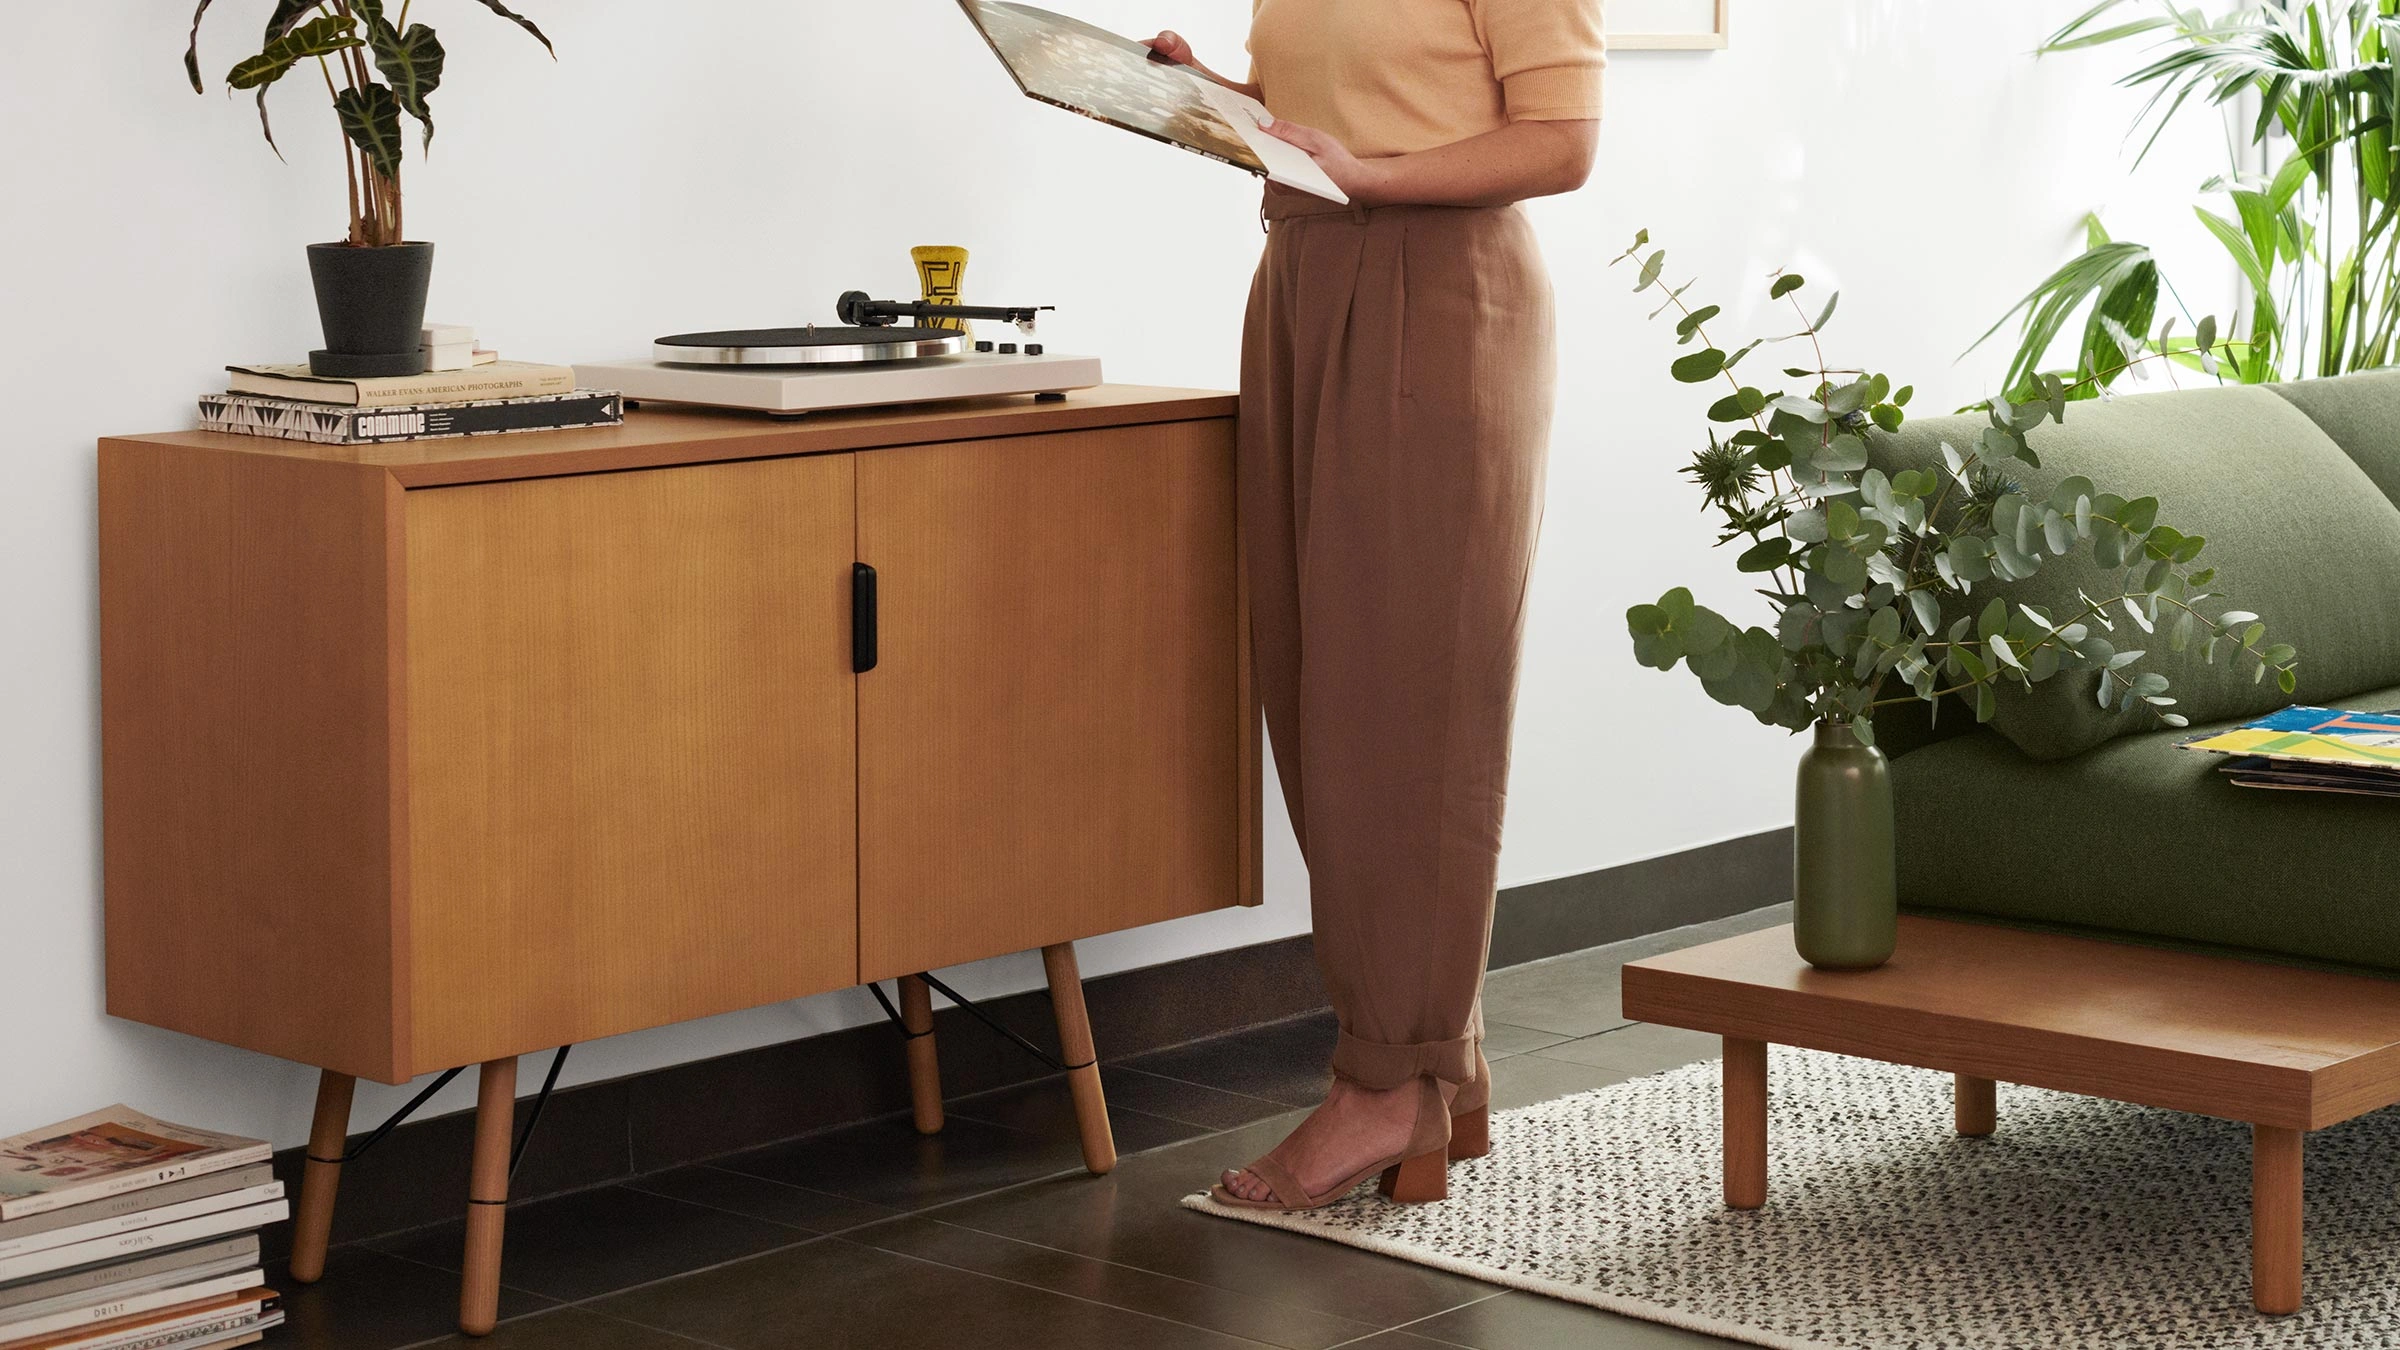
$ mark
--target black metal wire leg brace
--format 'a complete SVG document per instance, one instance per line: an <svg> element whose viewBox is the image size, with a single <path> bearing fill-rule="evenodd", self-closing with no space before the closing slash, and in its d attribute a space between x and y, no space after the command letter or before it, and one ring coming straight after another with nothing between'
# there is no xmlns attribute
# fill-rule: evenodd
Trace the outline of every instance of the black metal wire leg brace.
<svg viewBox="0 0 2400 1350"><path fill-rule="evenodd" d="M932 989L1003 1038L1016 1045L1040 1062L1055 1070L1066 1072L1091 1067L1097 1063L1096 1059L1079 1064L1070 1065L998 1021L973 1001L961 995L929 973L918 976ZM930 1030L919 1032L909 1030L902 1016L878 983L869 983L868 987L888 1018L906 1040L932 1034Z"/></svg>

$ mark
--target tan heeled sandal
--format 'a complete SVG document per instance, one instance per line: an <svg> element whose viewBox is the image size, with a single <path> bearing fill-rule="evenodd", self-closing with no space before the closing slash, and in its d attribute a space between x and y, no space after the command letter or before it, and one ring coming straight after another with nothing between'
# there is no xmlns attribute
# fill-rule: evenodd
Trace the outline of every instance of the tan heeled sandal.
<svg viewBox="0 0 2400 1350"><path fill-rule="evenodd" d="M1326 1207L1345 1198L1371 1175L1380 1173L1379 1192L1394 1203L1414 1204L1447 1198L1446 1164L1452 1123L1452 1098L1457 1089L1429 1077L1419 1078L1420 1094L1410 1141L1399 1155L1370 1164L1320 1194L1309 1194L1291 1171L1271 1157L1258 1159L1245 1169L1268 1186L1272 1199L1255 1201L1233 1194L1222 1182L1210 1188L1213 1201L1234 1208L1295 1212Z"/></svg>
<svg viewBox="0 0 2400 1350"><path fill-rule="evenodd" d="M1453 1161L1484 1157L1490 1151L1489 1106L1492 1079L1488 1062L1478 1048L1476 1076L1458 1089L1451 1105L1452 1116L1450 1141L1446 1150L1447 1159Z"/></svg>

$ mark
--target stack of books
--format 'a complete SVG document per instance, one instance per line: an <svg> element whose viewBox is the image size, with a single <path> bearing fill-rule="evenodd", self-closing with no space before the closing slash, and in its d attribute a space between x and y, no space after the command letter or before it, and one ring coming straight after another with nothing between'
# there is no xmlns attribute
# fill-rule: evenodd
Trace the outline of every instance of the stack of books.
<svg viewBox="0 0 2400 1350"><path fill-rule="evenodd" d="M263 1283L258 1229L289 1214L281 1183L272 1178L267 1142L174 1125L119 1105L0 1141L0 1350L183 1350L248 1344L285 1319L277 1294Z"/></svg>
<svg viewBox="0 0 2400 1350"><path fill-rule="evenodd" d="M571 367L493 360L458 369L429 371L417 376L347 379L318 377L305 365L231 366L228 392L199 399L201 429L336 445L357 445L526 431L621 425L625 401L618 391L580 389Z"/></svg>
<svg viewBox="0 0 2400 1350"><path fill-rule="evenodd" d="M2199 735L2182 742L2184 748L2230 756L2220 769L2238 786L2320 792L2400 798L2400 713L2354 711L2294 706L2229 731Z"/></svg>

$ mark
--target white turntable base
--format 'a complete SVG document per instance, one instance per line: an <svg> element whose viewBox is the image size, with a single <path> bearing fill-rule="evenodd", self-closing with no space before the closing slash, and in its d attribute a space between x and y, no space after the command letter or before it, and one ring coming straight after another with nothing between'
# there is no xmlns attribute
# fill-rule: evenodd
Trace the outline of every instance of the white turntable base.
<svg viewBox="0 0 2400 1350"><path fill-rule="evenodd" d="M619 390L629 400L683 403L787 414L1000 395L1051 393L1095 387L1103 383L1099 358L1052 354L1031 355L969 352L953 356L876 364L787 367L695 367L664 365L653 361L583 364L575 366L580 387Z"/></svg>

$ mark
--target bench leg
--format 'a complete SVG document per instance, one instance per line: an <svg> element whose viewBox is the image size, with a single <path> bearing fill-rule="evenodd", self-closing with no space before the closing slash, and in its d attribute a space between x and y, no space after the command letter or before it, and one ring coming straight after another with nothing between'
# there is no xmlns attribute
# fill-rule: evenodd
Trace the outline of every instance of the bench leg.
<svg viewBox="0 0 2400 1350"><path fill-rule="evenodd" d="M940 1133L944 1125L944 1110L930 990L922 975L910 975L897 980L903 1028L907 1034L906 1052L914 1125L919 1133L930 1136Z"/></svg>
<svg viewBox="0 0 2400 1350"><path fill-rule="evenodd" d="M1763 1042L1726 1037L1723 1044L1723 1151L1725 1203L1733 1209L1757 1209L1765 1203L1767 1184L1767 1046Z"/></svg>
<svg viewBox="0 0 2400 1350"><path fill-rule="evenodd" d="M2253 1301L2258 1312L2277 1315L2297 1312L2302 1302L2302 1256L2303 1132L2295 1129L2253 1125L2253 1204L2252 1227Z"/></svg>
<svg viewBox="0 0 2400 1350"><path fill-rule="evenodd" d="M513 1056L481 1064L462 1267L459 1328L467 1336L483 1336L496 1326L505 1213L513 1132L517 1060Z"/></svg>
<svg viewBox="0 0 2400 1350"><path fill-rule="evenodd" d="M1984 1137L1995 1133L1997 1121L1996 1084L1994 1080L1959 1074L1954 1076L1954 1115L1956 1132L1963 1137Z"/></svg>
<svg viewBox="0 0 2400 1350"><path fill-rule="evenodd" d="M325 1264L356 1079L331 1070L321 1070L299 1201L295 1214L289 1271L296 1283L309 1284L321 1278Z"/></svg>
<svg viewBox="0 0 2400 1350"><path fill-rule="evenodd" d="M1069 1075L1083 1156L1088 1170L1096 1175L1112 1171L1117 1160L1075 954L1071 942L1043 947L1042 953L1065 1063L1070 1066Z"/></svg>

